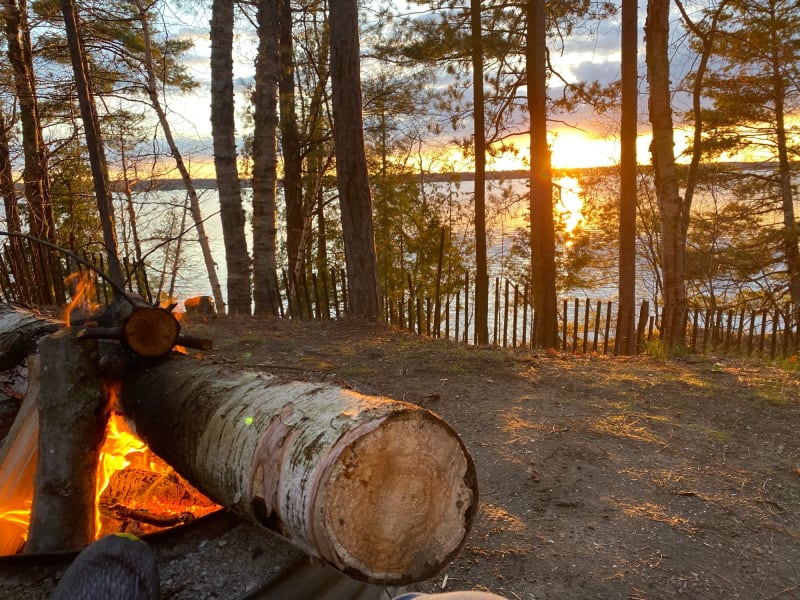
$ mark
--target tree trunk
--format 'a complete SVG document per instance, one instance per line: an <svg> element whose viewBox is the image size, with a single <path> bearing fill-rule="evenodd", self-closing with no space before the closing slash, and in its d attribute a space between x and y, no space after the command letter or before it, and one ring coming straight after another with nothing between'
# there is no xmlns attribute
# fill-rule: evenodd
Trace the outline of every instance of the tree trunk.
<svg viewBox="0 0 800 600"><path fill-rule="evenodd" d="M30 211L30 233L35 237L53 243L57 241L49 187L47 159L47 149L42 134L37 99L26 1L4 0L3 4L9 63L13 72L15 89L19 103L24 159L23 176L25 195ZM38 277L37 283L39 302L50 303L54 297L54 290L48 283L47 277ZM49 255L41 246L33 244L31 259L34 265L45 264Z"/></svg>
<svg viewBox="0 0 800 600"><path fill-rule="evenodd" d="M232 0L214 0L212 6L211 31L211 115L214 155L227 269L228 304L231 313L249 315L251 310L250 264L245 233L245 220L236 157L232 46L233 42L234 4Z"/></svg>
<svg viewBox="0 0 800 600"><path fill-rule="evenodd" d="M183 160L182 154L176 143L165 111L160 101L152 56L152 43L149 25L149 16L142 0L136 0L142 26L144 49L144 61L148 79L147 87L152 106L156 112L166 140L189 197L190 209L204 261L209 282L217 309L220 314L225 314L225 303L212 254L196 189L188 169Z"/></svg>
<svg viewBox="0 0 800 600"><path fill-rule="evenodd" d="M622 0L621 58L622 86L620 148L620 197L619 220L619 305L617 329L618 353L624 355L634 354L636 350L636 342L634 334L634 319L636 288L636 217L637 195L637 162L636 145L638 121L638 75L637 71L638 51L638 6L636 0Z"/></svg>
<svg viewBox="0 0 800 600"><path fill-rule="evenodd" d="M291 6L290 0L277 0L279 13L279 59L280 63L279 100L281 142L284 169L283 184L286 219L286 247L289 269L294 272L294 277L290 277L290 285L299 280L304 263L298 258L303 256L302 235L304 223L304 215L302 185L302 159L300 147L300 139L296 114L294 51ZM299 297L298 291L292 287L289 292L294 298Z"/></svg>
<svg viewBox="0 0 800 600"><path fill-rule="evenodd" d="M647 9L646 40L647 75L649 86L649 112L653 133L651 151L655 174L655 182L660 214L664 306L661 327L661 336L668 353L685 345L686 299L684 273L685 238L683 232L683 202L680 195L675 164L670 90L668 49L669 37L669 0L649 0Z"/></svg>
<svg viewBox="0 0 800 600"><path fill-rule="evenodd" d="M376 319L382 315L372 213L372 202L368 181L364 141L360 68L357 4L355 0L334 0L330 6L331 54L331 70L337 181L340 202L349 295L349 311L352 316Z"/></svg>
<svg viewBox="0 0 800 600"><path fill-rule="evenodd" d="M367 396L327 385L285 380L174 357L151 366L142 366L126 373L120 393L125 412L135 420L136 430L157 454L212 500L276 531L309 554L318 557L357 578L378 583L400 583L430 578L461 548L478 504L474 465L455 432L435 415L412 405Z"/></svg>
<svg viewBox="0 0 800 600"><path fill-rule="evenodd" d="M15 184L13 166L9 141L9 129L6 124L5 116L0 111L0 195L2 193L7 231L14 233L22 233L17 194ZM28 297L26 281L31 279L27 272L27 261L22 243L19 238L13 237L9 240L9 251L7 255L10 263L9 267L19 288L22 297L15 298L18 302L33 303L32 298Z"/></svg>
<svg viewBox="0 0 800 600"><path fill-rule="evenodd" d="M42 340L41 359L42 384L39 396L38 458L34 480L34 493L26 553L37 553L79 549L91 543L95 536L95 509L97 464L108 415L103 387L99 376L97 345L94 341L77 339L75 329L63 329Z"/></svg>
<svg viewBox="0 0 800 600"><path fill-rule="evenodd" d="M533 291L534 309L537 315L534 339L538 346L548 348L558 348L558 326L555 275L555 237L553 211L551 159L547 138L547 104L546 7L544 0L528 0L528 24L526 66L528 81L528 100L530 115L530 221L531 277Z"/></svg>
<svg viewBox="0 0 800 600"><path fill-rule="evenodd" d="M253 141L253 262L255 315L277 314L279 298L274 296L278 287L276 257L276 232L277 172L278 82L280 77L278 4L276 0L260 0L258 4L258 33L259 41L253 100L255 109Z"/></svg>
<svg viewBox="0 0 800 600"><path fill-rule="evenodd" d="M105 151L102 139L99 120L89 77L88 61L83 43L81 38L77 10L73 0L62 0L61 5L80 109L93 181L98 211L101 223L110 279L121 287L125 280L119 260L113 206L110 191Z"/></svg>
<svg viewBox="0 0 800 600"><path fill-rule="evenodd" d="M486 229L486 146L483 77L483 53L481 19L481 0L471 0L470 9L471 13L472 61L473 72L474 138L475 167L474 198L476 269L475 288L475 331L477 343L484 345L489 343L488 320L489 280L487 262Z"/></svg>
<svg viewBox="0 0 800 600"><path fill-rule="evenodd" d="M777 150L778 154L778 172L784 228L783 233L783 250L791 301L796 306L800 305L800 250L797 245L800 240L794 207L792 173L792 161L790 157L790 144L787 129L787 109L786 104L787 94L782 70L786 68L782 61L779 35L773 33L771 71L771 89L774 95Z"/></svg>

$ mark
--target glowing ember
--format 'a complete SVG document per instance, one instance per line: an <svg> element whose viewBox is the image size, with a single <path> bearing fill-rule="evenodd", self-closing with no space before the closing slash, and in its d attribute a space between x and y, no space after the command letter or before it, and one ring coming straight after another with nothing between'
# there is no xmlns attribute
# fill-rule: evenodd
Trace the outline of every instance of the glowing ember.
<svg viewBox="0 0 800 600"><path fill-rule="evenodd" d="M115 472L123 470L131 464L130 455L138 453L149 453L147 445L137 437L131 433L124 420L123 416L117 413L112 413L108 421L105 437L99 457L96 480L95 515L96 528L95 533L96 537L101 536L102 526L100 515L100 498L108 486L112 476ZM113 402L116 399L120 383L116 383L107 390Z"/></svg>
<svg viewBox="0 0 800 600"><path fill-rule="evenodd" d="M171 521L175 524L213 512L219 507L198 492L178 476L169 465L152 453L148 446L130 430L123 415L113 412L107 424L106 435L98 461L95 507L96 523L96 538L106 533L101 519L106 507L116 508L118 513L128 514L137 513L151 519L152 523L158 521ZM118 477L129 469L139 473L135 478L145 490L128 497L124 511L112 500L104 499L104 493L112 484L112 478ZM120 383L106 387L112 407L117 401Z"/></svg>

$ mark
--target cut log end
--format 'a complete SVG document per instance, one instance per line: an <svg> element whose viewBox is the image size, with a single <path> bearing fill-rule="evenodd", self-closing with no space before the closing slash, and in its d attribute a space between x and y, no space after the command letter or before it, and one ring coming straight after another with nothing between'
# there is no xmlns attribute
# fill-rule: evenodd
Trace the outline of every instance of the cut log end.
<svg viewBox="0 0 800 600"><path fill-rule="evenodd" d="M137 308L124 322L122 328L123 341L133 351L140 356L149 357L159 357L167 355L177 343L180 331L180 325L176 318L167 310L157 307Z"/></svg>
<svg viewBox="0 0 800 600"><path fill-rule="evenodd" d="M478 496L474 464L458 437L449 426L429 413L416 411L389 418L383 424L344 449L332 467L326 484L320 491L326 498L317 497L318 505L325 507L322 521L334 554L342 559L341 570L356 568L359 577L378 583L401 584L430 578L448 564L463 545L477 510Z"/></svg>

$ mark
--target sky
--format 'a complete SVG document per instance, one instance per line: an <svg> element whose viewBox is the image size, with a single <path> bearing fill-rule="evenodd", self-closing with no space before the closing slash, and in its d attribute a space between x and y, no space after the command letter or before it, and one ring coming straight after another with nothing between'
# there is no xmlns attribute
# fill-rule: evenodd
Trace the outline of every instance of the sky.
<svg viewBox="0 0 800 600"><path fill-rule="evenodd" d="M210 163L209 57L210 45L207 33L208 13L189 14L174 13L169 15L171 35L188 36L194 41L193 51L186 56L185 65L200 84L198 91L190 95L167 98L171 111L171 124L183 147L196 154L195 171L196 176L213 177L213 168L202 166ZM617 164L619 153L617 115L599 117L585 107L574 114L559 116L551 122L552 163L555 168L576 168ZM553 53L552 58L561 74L570 81L593 80L608 84L620 76L619 34L621 21L618 14L599 24L593 34L568 39L563 54ZM256 41L248 26L238 29L234 53L238 110L243 104L242 94L247 83L252 80ZM640 162L649 163L649 128L645 94L641 92L639 106L640 136L637 147ZM643 31L646 3L641 3L639 21L640 41L639 60L640 92L646 91ZM492 170L518 169L525 167L518 158L506 155L489 162L488 168ZM673 81L678 81L687 69L688 59L681 54L680 46L676 46L672 60ZM685 147L686 133L676 131L676 153ZM525 136L519 136L515 145L526 150L528 144ZM456 170L470 170L470 164L462 161L455 165ZM550 92L553 97L561 91L554 87ZM682 100L677 97L678 109Z"/></svg>

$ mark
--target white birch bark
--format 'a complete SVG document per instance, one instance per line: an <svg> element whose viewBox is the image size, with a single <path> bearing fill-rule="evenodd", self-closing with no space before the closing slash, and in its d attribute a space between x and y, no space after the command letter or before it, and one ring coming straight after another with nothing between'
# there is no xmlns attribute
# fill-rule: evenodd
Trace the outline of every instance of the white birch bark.
<svg viewBox="0 0 800 600"><path fill-rule="evenodd" d="M178 357L126 374L121 393L124 410L134 419L138 434L167 462L215 501L280 533L302 550L359 579L377 583L403 583L428 579L445 566L463 545L477 507L476 477L473 462L456 433L436 415L414 405L368 396L329 385L290 381L251 372L232 372L229 367L202 365Z"/></svg>

